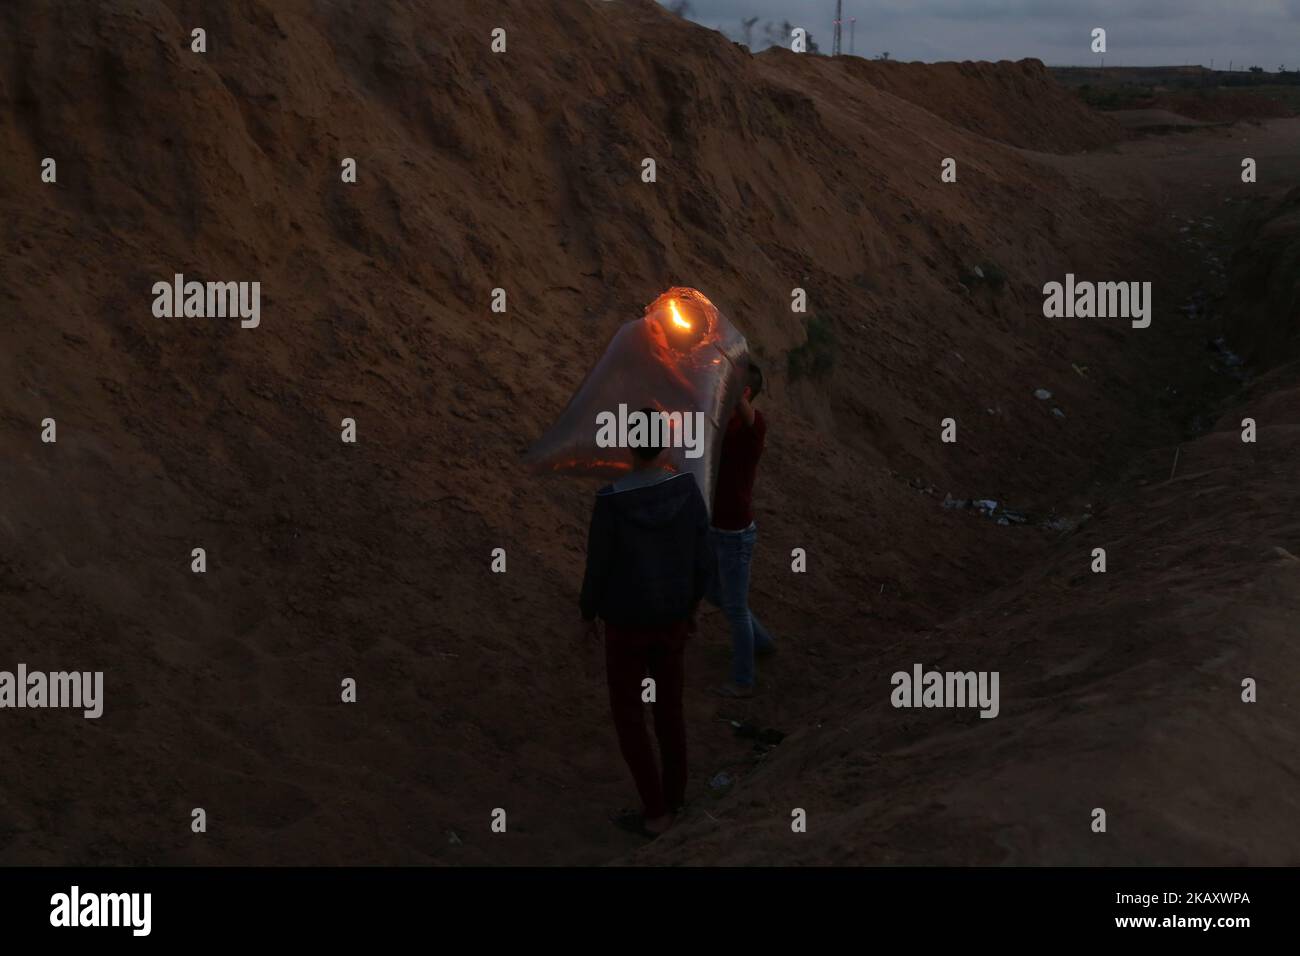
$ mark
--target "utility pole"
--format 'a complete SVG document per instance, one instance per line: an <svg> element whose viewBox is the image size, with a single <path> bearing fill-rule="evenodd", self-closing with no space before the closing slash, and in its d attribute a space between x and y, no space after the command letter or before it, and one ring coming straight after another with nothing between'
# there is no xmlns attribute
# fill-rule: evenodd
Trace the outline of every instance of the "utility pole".
<svg viewBox="0 0 1300 956"><path fill-rule="evenodd" d="M832 56L839 56L841 52L842 28L842 4L843 0L836 0L836 14L834 22L833 41Z"/></svg>
<svg viewBox="0 0 1300 956"><path fill-rule="evenodd" d="M850 56L854 55L854 40L856 17L851 17L849 23L850 21Z"/></svg>

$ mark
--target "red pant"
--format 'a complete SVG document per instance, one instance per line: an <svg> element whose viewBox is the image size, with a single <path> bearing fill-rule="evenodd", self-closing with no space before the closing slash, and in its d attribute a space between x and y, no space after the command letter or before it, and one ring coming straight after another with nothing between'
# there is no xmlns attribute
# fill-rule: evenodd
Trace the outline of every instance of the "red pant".
<svg viewBox="0 0 1300 956"><path fill-rule="evenodd" d="M611 708L622 754L630 769L643 804L645 818L656 818L683 805L687 773L686 735L683 711L684 649L688 626L683 623L655 631L628 630L607 624L605 641L607 674ZM656 761L645 725L642 681L648 674L655 681L654 724L662 761L662 777Z"/></svg>

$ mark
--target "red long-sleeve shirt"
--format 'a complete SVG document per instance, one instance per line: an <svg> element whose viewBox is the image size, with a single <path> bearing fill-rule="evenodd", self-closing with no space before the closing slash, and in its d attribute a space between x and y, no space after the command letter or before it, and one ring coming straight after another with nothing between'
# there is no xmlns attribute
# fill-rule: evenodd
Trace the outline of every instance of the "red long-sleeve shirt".
<svg viewBox="0 0 1300 956"><path fill-rule="evenodd" d="M758 463L764 448L766 424L761 412L755 410L753 425L747 424L738 409L729 421L723 440L713 505L712 526L722 530L734 531L746 529L754 520L752 510L752 491Z"/></svg>

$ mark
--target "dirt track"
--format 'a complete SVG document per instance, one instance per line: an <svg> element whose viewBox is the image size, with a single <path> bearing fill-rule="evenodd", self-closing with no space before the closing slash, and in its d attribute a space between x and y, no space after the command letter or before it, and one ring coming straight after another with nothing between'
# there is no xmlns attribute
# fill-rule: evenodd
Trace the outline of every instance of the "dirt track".
<svg viewBox="0 0 1300 956"><path fill-rule="evenodd" d="M1039 64L883 69L775 53L755 58L646 4L456 3L436 21L416 4L361 5L322 22L305 3L249 3L212 25L212 53L190 55L182 5L105 4L92 16L0 14L0 241L0 573L1 667L104 669L109 701L99 722L54 712L0 712L15 758L0 788L0 863L17 863L1180 862L1296 862L1296 717L1278 677L1295 666L1286 636L1295 553L1289 373L1239 399L1204 347L1222 325L1221 308L1187 321L1177 309L1208 283L1205 246L1227 263L1236 228L1300 180L1295 120L1106 146L1119 131L1051 88ZM700 286L740 324L773 373L771 446L757 493L762 532L753 603L783 642L757 701L732 714L706 694L727 653L716 614L691 652L692 809L675 834L639 854L603 818L632 795L609 728L596 654L575 643L575 602L590 488L523 475L517 455L558 410L615 326L675 281ZM1003 715L992 721L888 707L888 674L913 662L1002 670ZM1156 283L1152 329L1042 319L1041 285L1067 273ZM263 281L262 328L152 318L148 288L173 272ZM787 302L800 284L838 343L828 379L790 381L784 356L807 336ZM941 507L945 495L994 498L1035 515L1093 519L1067 538ZM789 734L758 766L721 718L746 717ZM435 37L487 35L501 16L513 32L510 58ZM963 288L958 277L981 261L1006 271L1005 289ZM1260 445L1233 441L1240 403L1260 414ZM640 189L637 163L647 152L662 159L659 189ZM729 795L714 798L706 781L724 768L741 779ZM1092 540L1105 540L1112 571L1087 573ZM1260 185L1239 183L1241 149L1260 159ZM1260 704L1238 703L1240 676L1261 678ZM1091 807L1113 808L1106 838L1088 832ZM189 574L189 549L201 543L211 556L206 576ZM39 183L40 158L59 156L59 186ZM356 155L357 186L338 183L338 158ZM810 810L807 837L788 833L793 806ZM807 547L810 573L790 575L786 554ZM341 677L358 679L360 703L338 704ZM341 417L357 417L361 443L339 443ZM958 418L960 443L940 445L938 422ZM487 308L496 286L511 290L508 317ZM38 442L43 417L59 419L57 446ZM193 806L208 809L210 833L189 833ZM959 184L939 183L939 162L958 158ZM492 548L508 548L509 573L489 573ZM508 835L488 831L494 807L509 810ZM1185 444L1197 416L1218 430ZM1047 387L1064 420L1032 396Z"/></svg>

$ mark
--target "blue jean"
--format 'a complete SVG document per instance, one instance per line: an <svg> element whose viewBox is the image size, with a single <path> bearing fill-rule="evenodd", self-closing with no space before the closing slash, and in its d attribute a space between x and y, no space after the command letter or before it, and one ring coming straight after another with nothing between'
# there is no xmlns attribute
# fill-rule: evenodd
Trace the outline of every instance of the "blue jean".
<svg viewBox="0 0 1300 956"><path fill-rule="evenodd" d="M709 530L717 561L716 570L707 599L723 611L731 627L733 651L732 680L737 686L750 687L754 684L754 653L756 647L770 647L774 643L771 635L749 608L748 601L751 562L757 534L756 523L741 531Z"/></svg>

